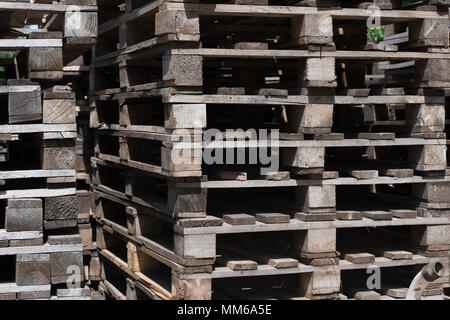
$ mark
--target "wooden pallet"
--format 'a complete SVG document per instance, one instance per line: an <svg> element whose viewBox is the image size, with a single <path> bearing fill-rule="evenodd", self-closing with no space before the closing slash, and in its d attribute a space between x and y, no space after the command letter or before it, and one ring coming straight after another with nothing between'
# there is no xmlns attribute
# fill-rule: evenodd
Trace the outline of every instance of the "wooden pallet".
<svg viewBox="0 0 450 320"><path fill-rule="evenodd" d="M247 281L256 277L275 277L288 278L296 275L300 277L300 283L306 284L324 279L334 281L329 278L331 270L339 271L364 270L370 266L376 266L382 268L395 268L424 265L436 259L448 263L448 258L427 257L402 250L397 250L403 246L399 243L396 249L390 246L385 249L376 245L357 251L342 253L339 262L333 266L327 267L322 264L306 265L293 258L282 257L278 254L271 257L270 251L264 251L264 255L256 250L247 251L245 247L239 246L239 250L229 243L217 253L212 272L204 266L181 267L177 262L182 260L170 258L170 251L165 251L154 243L141 237L131 235L116 223L104 220L103 225L98 228L98 234L103 234L104 241L99 255L108 261L110 273L117 273L119 269L123 274L121 286L110 283L118 280L116 275L109 280L108 273L104 274L109 291L115 292L116 299L137 299L126 294L130 289L125 283L126 277L138 282L156 295L163 299L170 299L170 283L185 286L184 296L176 296L181 292L172 291L172 298L210 298L215 295L220 298L220 290L213 289L211 294L211 282L213 287L220 288L220 284L224 281ZM301 291L307 298L316 299L326 297L330 298L330 292L324 296L325 291L331 288L325 286L316 290L297 288L297 297L302 296ZM448 278L440 282L436 282L436 286L448 286ZM238 294L238 290L228 290L228 294ZM172 267L172 279L169 271L166 266ZM250 240L245 243L256 245L254 241ZM332 273L333 277L339 277L339 273ZM367 249L374 254L365 253ZM284 297L288 296L289 291L286 291ZM352 234L353 230L349 230L348 234ZM204 269L203 273L199 273L200 269ZM192 285L192 291L188 290Z"/></svg>
<svg viewBox="0 0 450 320"><path fill-rule="evenodd" d="M405 291L385 287L376 292L361 292L358 277L341 288L341 276L375 265L390 273L392 269L413 269L446 256L447 236L435 243L431 239L448 233L448 175L446 153L444 88L448 86L448 15L446 3L431 1L403 8L399 1L301 1L297 2L267 1L220 3L184 3L149 1L112 8L106 3L100 4L98 42L93 52L90 72L91 126L96 132L95 154L92 159L97 243L102 264L102 280L98 289L103 298L128 299L208 299L223 298L340 299L343 292L351 299L389 299ZM208 165L201 160L201 153L211 150L259 149L275 145L275 139L216 142L209 144L195 140L209 128L217 128L224 135L227 128L279 129L280 170L261 176L259 165ZM407 25L413 32L395 43L376 44L368 40L366 29L368 5L379 5L382 24L396 31ZM384 242L380 229L387 232L410 230L411 236L395 248ZM177 150L189 151L190 164L177 166L170 156ZM281 279L290 285L278 289L269 279ZM344 240L349 237L361 239L356 248ZM439 26L429 34L426 29L431 23ZM237 140L246 134L243 130L232 137ZM365 228L372 230L372 235L359 233ZM430 288L427 296L439 295Z"/></svg>

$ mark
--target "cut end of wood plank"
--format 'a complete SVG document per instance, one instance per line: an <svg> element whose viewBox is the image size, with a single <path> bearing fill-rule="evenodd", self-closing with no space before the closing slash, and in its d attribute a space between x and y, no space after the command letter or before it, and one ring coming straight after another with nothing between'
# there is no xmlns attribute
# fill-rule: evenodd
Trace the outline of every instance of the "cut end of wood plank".
<svg viewBox="0 0 450 320"><path fill-rule="evenodd" d="M392 210L389 212L393 215L391 216L402 219L413 219L417 217L417 212L416 210L398 209L394 209L396 210Z"/></svg>
<svg viewBox="0 0 450 320"><path fill-rule="evenodd" d="M256 218L257 221L268 224L291 223L290 222L290 216L286 214L270 213L264 214L257 214L255 218Z"/></svg>
<svg viewBox="0 0 450 320"><path fill-rule="evenodd" d="M234 225L252 225L256 223L256 221L255 217L247 214L226 214L228 215L223 215L223 221L229 224Z"/></svg>
<svg viewBox="0 0 450 320"><path fill-rule="evenodd" d="M293 268L298 267L299 263L299 261L295 259L289 258L271 258L268 260L268 264L273 267L278 269Z"/></svg>
<svg viewBox="0 0 450 320"><path fill-rule="evenodd" d="M404 251L385 251L383 254L384 257L389 259L396 260L410 260L413 258L413 254L412 252Z"/></svg>
<svg viewBox="0 0 450 320"><path fill-rule="evenodd" d="M343 259L355 264L359 264L374 263L375 259L375 256L371 254L367 253L345 253L341 255Z"/></svg>
<svg viewBox="0 0 450 320"><path fill-rule="evenodd" d="M364 211L364 216L367 218L374 220L392 220L392 215L390 212L382 211Z"/></svg>
<svg viewBox="0 0 450 320"><path fill-rule="evenodd" d="M257 270L257 268L258 264L254 261L250 260L229 260L231 261L227 261L226 266L228 268L235 271L252 270Z"/></svg>
<svg viewBox="0 0 450 320"><path fill-rule="evenodd" d="M295 219L306 222L323 221L332 221L336 219L336 214L334 213L311 213L311 214L301 212L303 213L296 213L295 215Z"/></svg>
<svg viewBox="0 0 450 320"><path fill-rule="evenodd" d="M195 218L181 219L177 221L178 225L184 228L210 227L219 226L223 225L223 220L219 218L211 216L208 216L204 218Z"/></svg>

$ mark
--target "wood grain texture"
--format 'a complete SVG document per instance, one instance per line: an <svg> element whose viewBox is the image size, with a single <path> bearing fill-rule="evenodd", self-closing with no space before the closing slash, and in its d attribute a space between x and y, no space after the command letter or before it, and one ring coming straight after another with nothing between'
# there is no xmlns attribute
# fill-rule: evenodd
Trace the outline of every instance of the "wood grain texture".
<svg viewBox="0 0 450 320"><path fill-rule="evenodd" d="M49 100L44 100L43 105L43 123L47 123L70 124L75 123L76 119L76 115L75 100L71 99L51 99Z"/></svg>
<svg viewBox="0 0 450 320"><path fill-rule="evenodd" d="M64 38L73 37L83 37L92 38L97 36L97 30L98 26L97 17L97 13L93 12L85 12L69 11L65 13L64 34Z"/></svg>
<svg viewBox="0 0 450 320"><path fill-rule="evenodd" d="M76 156L75 151L75 147L52 147L48 148L42 148L42 169L46 170L57 169L75 169L75 162Z"/></svg>
<svg viewBox="0 0 450 320"><path fill-rule="evenodd" d="M45 220L72 220L77 218L78 212L77 200L76 196L64 196L60 197L50 197L45 199Z"/></svg>
<svg viewBox="0 0 450 320"><path fill-rule="evenodd" d="M24 122L33 121L42 119L42 111L41 98L40 91L36 90L31 92L25 92L17 93L13 92L8 95L8 110L9 122L10 124Z"/></svg>
<svg viewBox="0 0 450 320"><path fill-rule="evenodd" d="M16 256L16 284L20 286L43 285L50 284L50 254L21 254Z"/></svg>
<svg viewBox="0 0 450 320"><path fill-rule="evenodd" d="M78 268L81 272L83 269L83 260L82 251L75 251L71 252L61 252L51 253L51 278L60 277L67 277L71 275L71 268ZM51 283L54 283L53 279Z"/></svg>
<svg viewBox="0 0 450 320"><path fill-rule="evenodd" d="M21 207L23 208L11 207L13 208L8 207L6 208L5 229L8 231L43 231L43 211L42 207Z"/></svg>

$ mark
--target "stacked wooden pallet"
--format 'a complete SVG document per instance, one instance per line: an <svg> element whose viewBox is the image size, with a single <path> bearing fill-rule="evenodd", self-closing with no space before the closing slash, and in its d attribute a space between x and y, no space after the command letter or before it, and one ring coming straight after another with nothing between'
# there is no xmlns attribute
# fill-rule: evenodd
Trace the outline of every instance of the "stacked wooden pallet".
<svg viewBox="0 0 450 320"><path fill-rule="evenodd" d="M3 74L4 85L0 86L1 98L4 104L1 115L0 130L2 142L1 184L0 255L1 272L0 299L89 299L89 290L84 288L82 240L77 227L78 209L76 193L75 148L77 135L76 114L76 97L70 86L65 84L71 81L66 77L75 71L71 62L92 46L96 38L96 5L87 1L56 2L51 4L47 1L8 1L0 3L2 29L0 39L0 51L7 52L1 62Z"/></svg>
<svg viewBox="0 0 450 320"><path fill-rule="evenodd" d="M258 0L227 3L158 1L105 1L100 4L98 41L93 51L90 80L92 105L91 126L96 129L96 148L92 162L97 244L102 265L102 280L98 290L108 299L205 299L228 298L332 299L348 297L358 299L405 298L406 288L419 267L437 259L447 265L450 241L449 209L450 199L447 164L443 89L449 85L448 31L441 30L448 22L447 2L431 1L419 6L402 8L399 1L375 1L382 10L377 13L384 25L409 25L410 36L403 45L373 43L367 39L367 21L373 14L364 8L373 3L358 1L300 1L293 3ZM382 287L374 289L367 286L367 267L383 268ZM428 296L437 297L450 285L448 276L431 285ZM389 65L407 63L404 72L390 72ZM381 61L386 70L378 74L377 65Z"/></svg>

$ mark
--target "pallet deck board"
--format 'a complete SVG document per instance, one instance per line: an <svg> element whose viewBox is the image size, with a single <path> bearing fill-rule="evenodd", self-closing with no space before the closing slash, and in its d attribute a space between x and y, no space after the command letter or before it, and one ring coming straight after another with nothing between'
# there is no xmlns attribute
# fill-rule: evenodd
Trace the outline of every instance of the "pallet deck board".
<svg viewBox="0 0 450 320"><path fill-rule="evenodd" d="M450 54L446 53L409 52L388 52L339 50L335 51L327 51L319 52L304 50L254 50L204 48L200 49L171 49L170 53L174 55L198 55L207 58L246 58L269 59L318 58L332 57L337 59L360 60L368 59L383 60L427 59L450 59Z"/></svg>
<svg viewBox="0 0 450 320"><path fill-rule="evenodd" d="M110 12L107 1L99 3L99 41L90 60L90 125L96 136L91 160L94 213L98 246L103 267L98 292L105 298L131 300L140 298L167 299L261 298L266 299L345 299L343 292L351 299L364 299L366 294L347 289L361 287L359 283L349 283L347 275L376 265L392 277L394 269L402 273L439 259L448 244L427 245L450 224L450 199L446 193L450 180L450 170L445 159L446 126L444 87L450 83L444 71L450 58L447 39L448 12L435 7L436 2L426 2L424 6L400 7L385 1L379 14L385 29L385 43L374 44L362 28L373 13L366 7L373 2L303 1L297 6L263 3L181 3L174 1L126 2ZM271 175L283 172L283 179L269 179L259 172L260 164L208 164L202 155L216 148L225 155L234 149L251 151L274 146L280 155L280 166ZM239 140L246 134L226 134L225 128L279 129L281 139ZM216 128L227 139L210 143L200 140L209 128ZM370 258L356 263L340 260L341 253L370 254ZM170 152L190 150L189 163L176 163ZM392 220L368 219L363 212L387 213ZM231 214L246 214L247 223L228 221ZM283 222L257 219L266 214L284 216ZM440 24L431 37L424 28L434 23ZM336 221L347 210L356 217ZM390 298L371 291L369 297L385 299ZM223 172L242 173L243 177L227 176ZM415 32L399 34L406 26ZM354 242L356 248L345 242L346 236ZM275 279L285 284L275 289ZM215 220L214 226L206 223L211 217Z"/></svg>
<svg viewBox="0 0 450 320"><path fill-rule="evenodd" d="M210 274L206 273L191 274L184 277L187 279L198 279L209 278L213 279L230 278L235 278L247 276L266 276L275 275L292 274L309 273L321 268L309 265L299 264L298 267L282 269L278 269L268 265L260 264L256 270L244 270L234 271L225 267L216 267L214 271ZM405 266L410 265L420 265L429 263L433 261L438 261L438 258L429 258L419 255L415 255L412 260L395 261L377 256L373 264L355 264L344 260L340 260L339 267L342 270L350 270L365 269L376 266L381 268Z"/></svg>
<svg viewBox="0 0 450 320"><path fill-rule="evenodd" d="M49 12L53 12L57 13L59 12L63 13L70 9L70 5L59 3L50 4L40 3L15 2L8 2L0 1L0 10L5 11L30 11ZM85 11L97 11L97 6L82 5L77 7L77 9L82 12Z"/></svg>
<svg viewBox="0 0 450 320"><path fill-rule="evenodd" d="M334 179L318 180L313 179L307 180L298 180L292 179L279 181L259 180L233 181L211 181L201 182L201 186L207 188L252 188L275 187L290 187L310 185L312 186L317 185L361 185L384 184L405 184L414 183L437 182L446 182L450 181L450 176L440 177L436 178L430 177L416 176L404 178L400 178L385 176L375 178L362 180L349 177L342 177Z"/></svg>
<svg viewBox="0 0 450 320"><path fill-rule="evenodd" d="M290 95L286 97L280 97L261 95L193 95L173 94L173 95L163 95L163 101L167 103L195 103L218 104L250 104L263 105L261 104L276 105L282 104L287 105L299 105L313 102L318 103L322 101L325 103L344 104L384 104L388 103L395 104L409 104L432 103L444 103L444 98L439 96L433 97L429 97L414 95L371 95L366 97L348 96L334 95L336 96L320 96L294 95Z"/></svg>
<svg viewBox="0 0 450 320"><path fill-rule="evenodd" d="M80 244L53 245L44 244L40 246L34 246L12 247L8 247L0 248L0 256L10 255L25 254L23 255L30 254L41 254L50 253L65 252L82 251L82 245Z"/></svg>
<svg viewBox="0 0 450 320"><path fill-rule="evenodd" d="M36 178L59 177L71 177L75 175L75 170L69 169L62 169L58 170L27 170L5 171L0 171L0 179L6 180L9 179L13 179Z"/></svg>
<svg viewBox="0 0 450 320"><path fill-rule="evenodd" d="M25 231L9 232L4 229L0 229L0 240L16 240L31 239L35 239L42 238L43 236L43 232L39 231Z"/></svg>
<svg viewBox="0 0 450 320"><path fill-rule="evenodd" d="M12 125L0 125L0 133L12 134L23 133L33 133L60 132L64 133L65 132L76 132L76 124L16 124Z"/></svg>
<svg viewBox="0 0 450 320"><path fill-rule="evenodd" d="M220 234L243 233L266 232L280 231L297 230L322 229L347 228L381 227L386 226L401 226L424 225L434 225L449 224L449 218L426 218L419 217L412 219L405 219L393 218L392 220L382 221L377 221L363 217L362 220L342 221L337 220L333 221L319 222L305 222L295 219L291 219L289 224L266 224L258 222L254 225L230 225L224 222L222 226L218 227L190 228L183 228L176 226L174 227L177 232L184 234Z"/></svg>
<svg viewBox="0 0 450 320"><path fill-rule="evenodd" d="M50 291L51 286L49 285L43 285L23 286L18 286L14 283L1 283L0 286L0 292L3 293L18 293L31 292Z"/></svg>
<svg viewBox="0 0 450 320"><path fill-rule="evenodd" d="M61 196L72 195L76 194L76 188L68 188L54 189L42 188L40 189L34 189L12 190L0 191L0 199L18 198L49 197L56 197Z"/></svg>

